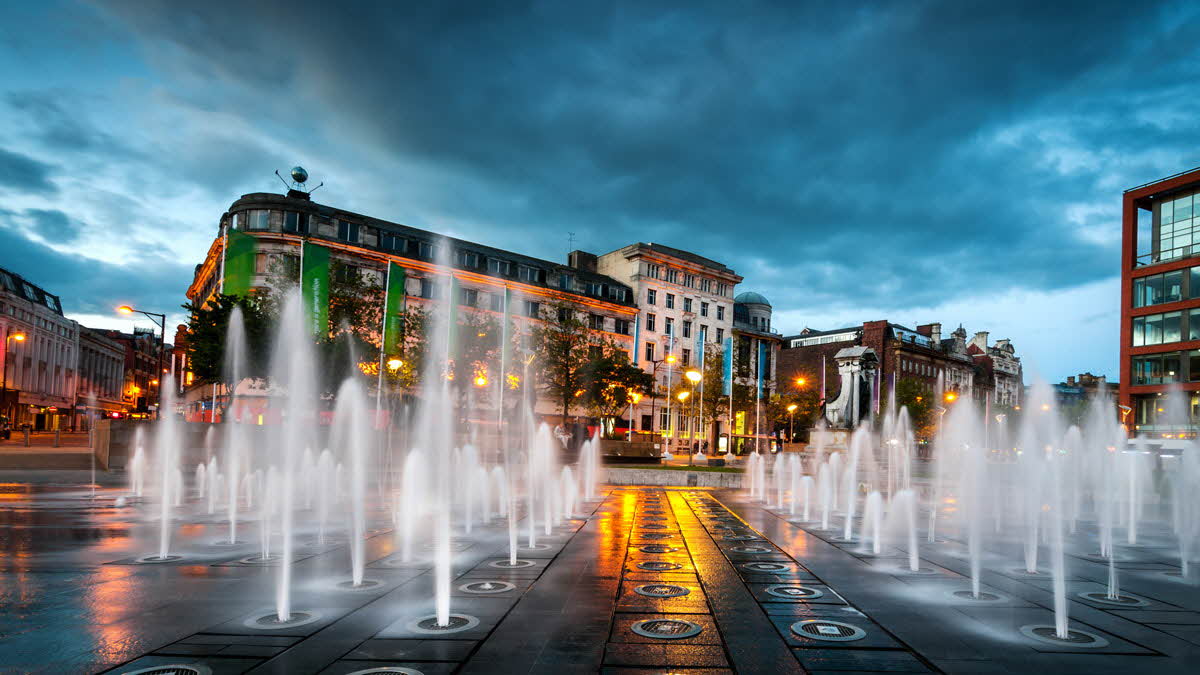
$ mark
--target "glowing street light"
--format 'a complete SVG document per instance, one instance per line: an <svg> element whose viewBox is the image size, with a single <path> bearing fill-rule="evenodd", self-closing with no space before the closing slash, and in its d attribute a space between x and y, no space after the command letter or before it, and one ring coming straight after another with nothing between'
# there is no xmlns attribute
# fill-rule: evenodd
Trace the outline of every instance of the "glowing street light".
<svg viewBox="0 0 1200 675"><path fill-rule="evenodd" d="M802 377L798 377L794 380L797 387L801 387L806 386L807 382L806 378Z"/></svg>
<svg viewBox="0 0 1200 675"><path fill-rule="evenodd" d="M389 359L386 363L387 368L391 371L394 372L401 368L404 364L402 360L396 357Z"/></svg>
<svg viewBox="0 0 1200 675"><path fill-rule="evenodd" d="M121 305L116 308L117 312L124 315L131 315L135 313L139 313L149 318L157 324L160 330L158 350L158 370L161 374L167 372L163 366L163 360L165 348L165 314L146 311L134 308L129 305ZM161 418L161 414L162 394L161 387L156 387L156 418Z"/></svg>
<svg viewBox="0 0 1200 675"><path fill-rule="evenodd" d="M947 403L953 403L958 397L958 393L951 391L945 394L944 398Z"/></svg>
<svg viewBox="0 0 1200 675"><path fill-rule="evenodd" d="M789 414L789 431L788 442L794 442L794 413L798 407L794 402L786 407ZM798 377L798 381L804 379Z"/></svg>
<svg viewBox="0 0 1200 675"><path fill-rule="evenodd" d="M677 396L678 400L682 403L682 402L686 401L690 394L690 391L680 391Z"/></svg>
<svg viewBox="0 0 1200 675"><path fill-rule="evenodd" d="M685 377L694 384L699 382L702 378L701 373L696 370L690 370L685 373Z"/></svg>

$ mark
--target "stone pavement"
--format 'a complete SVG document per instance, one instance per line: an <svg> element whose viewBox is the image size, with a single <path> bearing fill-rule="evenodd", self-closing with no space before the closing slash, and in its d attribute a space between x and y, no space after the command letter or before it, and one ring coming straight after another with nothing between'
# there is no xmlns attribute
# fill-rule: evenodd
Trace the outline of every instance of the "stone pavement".
<svg viewBox="0 0 1200 675"><path fill-rule="evenodd" d="M1105 567L1078 556L1071 562L1071 624L1104 636L1110 643L1102 649L1049 646L1020 636L1020 625L1051 622L1049 580L1016 576L1000 561L984 575L985 589L999 600L972 604L952 594L967 587L966 564L952 540L922 550L921 574L905 573L899 550L874 558L835 540L833 533L811 532L734 491L610 487L571 521L519 551L520 567L507 569L506 530L499 521L455 539L451 613L464 615L462 631L428 633L418 621L434 612L434 581L427 547L410 563L398 559L391 531L373 531L367 549L369 589L345 591L350 559L344 536L333 530L323 539L312 528L300 533L293 577L292 609L312 618L308 623L266 629L256 620L273 613L276 567L253 562L258 552L256 522L243 524L244 544L229 546L223 517L191 506L175 527L177 562L139 565L137 558L155 549L155 523L142 521L153 505L116 505L119 488L102 488L97 498L64 480L10 481L0 491L0 672L125 673L176 665L175 673L351 673L360 672L487 673L1118 672L1193 672L1200 656L1200 602L1195 585L1173 576L1169 549L1149 547L1122 562L1122 589L1146 600L1145 607L1109 607L1074 595L1100 587Z"/></svg>

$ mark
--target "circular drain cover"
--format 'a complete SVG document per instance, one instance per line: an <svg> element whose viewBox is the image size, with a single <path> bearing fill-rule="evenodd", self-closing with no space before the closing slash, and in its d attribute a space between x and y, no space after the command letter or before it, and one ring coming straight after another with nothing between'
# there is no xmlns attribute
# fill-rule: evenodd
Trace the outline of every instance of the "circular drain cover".
<svg viewBox="0 0 1200 675"><path fill-rule="evenodd" d="M650 544L639 547L639 550L647 553L671 553L677 551L677 548L664 544Z"/></svg>
<svg viewBox="0 0 1200 675"><path fill-rule="evenodd" d="M457 588L464 592L476 594L490 594L506 592L516 587L511 583L500 581L493 581L489 580L462 584Z"/></svg>
<svg viewBox="0 0 1200 675"><path fill-rule="evenodd" d="M723 539L731 541L762 541L759 537L753 535L743 534L730 534L723 537Z"/></svg>
<svg viewBox="0 0 1200 675"><path fill-rule="evenodd" d="M388 673L410 675L423 675L422 671L414 669L396 666L385 666L354 671L346 675L369 675L379 673Z"/></svg>
<svg viewBox="0 0 1200 675"><path fill-rule="evenodd" d="M512 569L529 567L535 564L531 561L517 559L514 564L507 560L502 560L492 561L488 563L489 567L504 569Z"/></svg>
<svg viewBox="0 0 1200 675"><path fill-rule="evenodd" d="M800 585L785 585L781 584L768 586L765 590L768 594L776 597L792 599L815 599L824 596L823 592L820 590Z"/></svg>
<svg viewBox="0 0 1200 675"><path fill-rule="evenodd" d="M642 516L642 521L664 521L668 519L664 516L652 515Z"/></svg>
<svg viewBox="0 0 1200 675"><path fill-rule="evenodd" d="M1144 607L1149 605L1148 601L1134 596L1119 594L1115 598L1111 597L1104 591L1091 591L1078 593L1077 596L1087 600L1099 603L1117 606L1136 607Z"/></svg>
<svg viewBox="0 0 1200 675"><path fill-rule="evenodd" d="M972 590L952 590L949 594L952 598L976 602L986 602L991 603L1003 601L1005 598L997 594L983 591L980 591L977 596Z"/></svg>
<svg viewBox="0 0 1200 675"><path fill-rule="evenodd" d="M855 641L866 637L866 632L858 626L841 622L824 619L812 619L797 622L791 625L792 632L801 636L824 641L844 642Z"/></svg>
<svg viewBox="0 0 1200 675"><path fill-rule="evenodd" d="M213 670L207 665L173 663L169 665L156 665L150 668L140 668L136 670L127 670L120 675L210 675Z"/></svg>
<svg viewBox="0 0 1200 675"><path fill-rule="evenodd" d="M660 515L664 513L664 511L660 509L655 509L651 510L649 509L643 511L644 514L655 515Z"/></svg>
<svg viewBox="0 0 1200 675"><path fill-rule="evenodd" d="M664 598L676 597L690 594L689 589L681 586L670 584L647 584L635 587L634 591L638 594L649 597Z"/></svg>
<svg viewBox="0 0 1200 675"><path fill-rule="evenodd" d="M278 630L310 624L319 620L322 616L315 612L296 611L292 612L289 619L281 621L276 613L272 613L244 620L244 625L248 627L263 630Z"/></svg>
<svg viewBox="0 0 1200 675"><path fill-rule="evenodd" d="M154 555L149 555L138 558L135 562L145 564L154 564L171 562L180 560L184 557L180 555L169 554L164 556Z"/></svg>
<svg viewBox="0 0 1200 675"><path fill-rule="evenodd" d="M255 555L239 559L238 562L242 564L257 565L265 565L277 563L282 557L278 555L272 554L267 556Z"/></svg>
<svg viewBox="0 0 1200 675"><path fill-rule="evenodd" d="M772 548L761 546L733 546L730 550L734 552L740 553L753 554L770 553L774 550Z"/></svg>
<svg viewBox="0 0 1200 675"><path fill-rule="evenodd" d="M551 546L547 544L541 543L535 543L534 545L530 546L527 545L518 547L522 550L546 550L551 548Z"/></svg>
<svg viewBox="0 0 1200 675"><path fill-rule="evenodd" d="M1109 645L1107 640L1097 635L1077 629L1068 629L1067 637L1063 638L1058 637L1055 626L1043 625L1028 625L1020 627L1020 632L1025 636L1041 642L1055 645L1085 648L1100 648Z"/></svg>
<svg viewBox="0 0 1200 675"><path fill-rule="evenodd" d="M673 537L673 535L669 533L646 533L641 535L642 538L649 539L667 539Z"/></svg>
<svg viewBox="0 0 1200 675"><path fill-rule="evenodd" d="M450 614L448 623L444 625L438 625L436 615L427 616L412 620L406 626L409 631L424 634L444 634L464 631L479 625L479 619L471 615L459 614Z"/></svg>
<svg viewBox="0 0 1200 675"><path fill-rule="evenodd" d="M674 619L653 619L636 622L631 628L634 633L646 637L660 639L680 639L692 637L699 634L702 630L701 626L693 622Z"/></svg>
<svg viewBox="0 0 1200 675"><path fill-rule="evenodd" d="M682 565L677 563L661 561L649 561L636 564L639 569L651 571L669 571L682 569Z"/></svg>
<svg viewBox="0 0 1200 675"><path fill-rule="evenodd" d="M642 523L641 526L642 528L655 529L665 529L666 525L659 523L650 522L646 523Z"/></svg>
<svg viewBox="0 0 1200 675"><path fill-rule="evenodd" d="M373 589L382 586L382 581L371 579L365 579L356 586L352 580L343 581L336 584L337 588L342 590L357 591L361 591Z"/></svg>
<svg viewBox="0 0 1200 675"><path fill-rule="evenodd" d="M741 565L742 568L754 572L771 573L791 571L794 569L789 565L784 563L768 562L748 562Z"/></svg>

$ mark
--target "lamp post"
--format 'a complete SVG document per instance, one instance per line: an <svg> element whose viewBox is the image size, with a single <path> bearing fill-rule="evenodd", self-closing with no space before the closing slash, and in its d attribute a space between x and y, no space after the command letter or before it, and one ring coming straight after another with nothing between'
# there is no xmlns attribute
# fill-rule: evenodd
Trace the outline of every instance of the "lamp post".
<svg viewBox="0 0 1200 675"><path fill-rule="evenodd" d="M7 413L7 372L9 364L8 349L9 341L23 342L26 338L25 333L9 333L5 338L3 367L0 371L0 413Z"/></svg>
<svg viewBox="0 0 1200 675"><path fill-rule="evenodd" d="M691 389L692 411L689 418L693 423L688 426L692 431L691 435L695 443L699 424L694 424L697 416L696 411L696 386L702 379L702 374L694 369L686 371L685 376L687 380L691 383ZM704 411L699 410L701 417ZM696 453L689 453L690 457ZM689 459L689 465L693 462Z"/></svg>
<svg viewBox="0 0 1200 675"><path fill-rule="evenodd" d="M652 377L654 381L653 386L655 390L657 389L657 373L660 366L664 363L672 364L676 361L676 357L672 354L668 353L663 359L650 359L653 366L652 371ZM657 390L652 392L651 431L653 437L653 432L656 421L655 415L657 395ZM668 381L668 392L669 394L670 384Z"/></svg>
<svg viewBox="0 0 1200 675"><path fill-rule="evenodd" d="M154 321L160 328L157 370L156 376L153 380L157 382L162 376L163 372L163 356L165 341L165 315L133 308L128 305L121 305L115 310L119 313L129 315L136 313L142 314ZM161 419L162 395L162 388L160 384L156 389L156 419ZM214 408L213 413L215 419L216 410Z"/></svg>
<svg viewBox="0 0 1200 675"><path fill-rule="evenodd" d="M787 406L787 410L789 413L789 430L788 443L794 442L794 413L798 406L798 405L794 403Z"/></svg>
<svg viewBox="0 0 1200 675"><path fill-rule="evenodd" d="M686 390L679 392L677 396L680 403L681 409L689 397L690 392ZM692 462L692 456L689 450L689 466Z"/></svg>

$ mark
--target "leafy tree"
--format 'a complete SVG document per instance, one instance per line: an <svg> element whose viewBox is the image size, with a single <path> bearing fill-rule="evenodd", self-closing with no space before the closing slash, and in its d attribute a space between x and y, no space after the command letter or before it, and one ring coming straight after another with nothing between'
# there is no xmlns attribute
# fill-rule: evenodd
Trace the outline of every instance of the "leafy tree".
<svg viewBox="0 0 1200 675"><path fill-rule="evenodd" d="M557 401L563 417L567 416L571 408L583 394L585 369L591 357L590 348L595 345L592 333L571 304L555 303L541 310L541 321L532 328L530 342L539 370L539 379L547 396Z"/></svg>
<svg viewBox="0 0 1200 675"><path fill-rule="evenodd" d="M934 399L936 394L930 390L924 382L915 378L901 377L895 383L895 402L898 409L906 406L914 434L920 439L927 440L931 439L936 431L935 409L939 404Z"/></svg>
<svg viewBox="0 0 1200 675"><path fill-rule="evenodd" d="M613 420L623 412L635 398L652 392L654 381L652 376L630 361L628 352L610 340L606 340L597 345L598 349L590 350L590 357L581 374L584 385L582 402L592 414L600 418L606 434L611 435L614 426Z"/></svg>
<svg viewBox="0 0 1200 675"><path fill-rule="evenodd" d="M225 357L227 336L232 313L236 307L242 311L247 341L247 357L243 376L258 379L266 377L271 342L277 313L270 298L256 294L245 296L217 294L203 305L188 303L182 306L188 313L187 353L189 368L198 383L233 385L229 380L233 373L225 372Z"/></svg>

